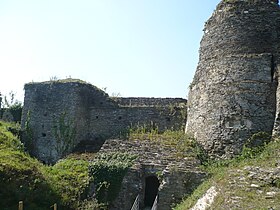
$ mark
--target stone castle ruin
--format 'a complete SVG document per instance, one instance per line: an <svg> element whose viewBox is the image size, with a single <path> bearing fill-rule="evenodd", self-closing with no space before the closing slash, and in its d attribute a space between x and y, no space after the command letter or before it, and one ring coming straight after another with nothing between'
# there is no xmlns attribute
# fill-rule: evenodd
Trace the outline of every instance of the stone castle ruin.
<svg viewBox="0 0 280 210"><path fill-rule="evenodd" d="M126 141L117 139L115 140L107 140L103 145L99 152L99 153L104 154L117 151L137 155L138 157L136 161L123 178L122 187L116 199L110 207L110 210L118 210L122 209L126 210L130 210L135 198L139 195L139 203L140 209L147 209L144 207L152 207L155 197L158 196L157 210L171 210L171 206L181 201L184 196L192 193L202 181L206 178L206 174L200 169L200 161L194 156L182 157L180 158L173 147L161 145L157 142L149 140L132 140Z"/></svg>
<svg viewBox="0 0 280 210"><path fill-rule="evenodd" d="M172 203L179 202L185 194L192 192L206 176L199 168L200 163L195 157L179 158L174 147L167 147L151 140L126 140L122 138L129 129L155 129L160 132L167 129L174 130L183 130L186 122L186 100L179 98L114 98L110 97L103 91L92 85L79 80L67 79L68 80L53 81L38 83L30 83L25 85L25 96L22 120L22 126L25 134L23 139L30 153L45 163L53 163L68 154L76 151L81 152L98 152L98 154L107 154L117 152L137 155L137 160L124 177L122 182L122 186L115 201L111 205L109 209L130 209L138 195L140 208L151 207L158 194L158 209L166 210L171 208Z"/></svg>
<svg viewBox="0 0 280 210"><path fill-rule="evenodd" d="M240 152L245 142L252 134L260 132L266 132L270 134L279 135L280 129L279 120L280 96L279 81L280 59L279 55L280 51L280 12L278 4L278 0L222 0L211 17L205 24L204 35L201 42L199 63L192 83L190 89L188 100L188 115L186 127L186 132L192 133L197 140L211 156L215 158L232 157Z"/></svg>
<svg viewBox="0 0 280 210"><path fill-rule="evenodd" d="M25 131L24 140L30 152L40 160L52 164L62 157L74 151L107 153L113 151L128 152L139 155L139 159L129 170L122 183L121 191L111 209L130 209L136 196L139 195L140 207L150 206L156 196L149 197L148 192L152 191L159 195L159 209L171 209L171 204L178 201L185 194L191 193L205 176L199 169L199 161L195 158L185 159L176 159L171 148L166 148L150 141L129 141L119 140L120 136L126 135L127 130L131 128L144 127L155 128L161 131L166 129L179 130L185 127L187 133L192 134L198 142L212 158L230 158L239 153L246 142L254 133L265 132L271 135L280 135L280 89L279 85L280 57L280 11L277 0L221 0L210 19L205 24L204 35L201 42L199 63L189 92L188 107L185 99L177 98L111 98L103 91L92 85L79 80L66 80L37 83L30 83L25 85L25 95L22 119L22 126ZM157 177L160 172L161 178Z"/></svg>
<svg viewBox="0 0 280 210"><path fill-rule="evenodd" d="M186 116L186 100L179 98L111 98L103 91L92 85L79 80L67 79L69 80L53 81L38 83L30 83L25 85L25 95L22 119L22 124L25 128L30 130L30 134L26 134L25 140L32 154L42 161L49 163L53 163L65 155L77 150L83 152L98 151L106 139L111 138L118 138L125 134L129 128L146 127L151 127L160 131L167 129L179 130L183 128Z"/></svg>

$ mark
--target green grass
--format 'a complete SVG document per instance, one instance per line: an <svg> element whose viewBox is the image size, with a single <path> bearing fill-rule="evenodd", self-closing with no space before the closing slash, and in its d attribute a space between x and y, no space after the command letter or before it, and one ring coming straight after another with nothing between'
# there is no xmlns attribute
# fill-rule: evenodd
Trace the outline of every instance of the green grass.
<svg viewBox="0 0 280 210"><path fill-rule="evenodd" d="M54 190L51 185L52 183L48 181L48 177L45 176L43 172L43 166L39 162L25 154L24 152L15 150L8 148L2 149L0 151L0 197L1 209L16 209L19 201L23 201L26 208L31 210L34 209L41 210L45 209L50 206L56 202L60 204L60 199L58 194Z"/></svg>
<svg viewBox="0 0 280 210"><path fill-rule="evenodd" d="M30 210L47 210L56 202L60 210L83 209L106 209L106 206L115 198L120 186L121 181L127 169L133 162L136 157L118 153L96 155L90 154L76 155L72 154L67 158L60 161L53 166L48 166L44 165L37 160L29 156L24 150L24 145L19 141L18 137L20 128L19 125L6 123L0 121L0 196L1 210L17 209L18 201L24 201L24 208ZM213 205L210 209L266 209L271 206L275 209L280 208L280 198L279 194L272 199L266 199L265 195L267 192L280 190L280 180L276 179L273 183L264 184L260 185L257 190L248 188L248 184L238 185L231 184L236 183L242 184L238 178L245 177L248 183L255 183L255 180L248 179L248 172L245 168L248 166L253 167L258 167L266 169L274 168L280 164L280 141L276 140L257 148L245 148L240 156L234 159L208 163L201 167L209 174L209 178L204 182L189 196L180 204L173 209L180 210L190 209L196 202L210 187L214 185L219 189L219 193ZM155 130L146 130L140 129L130 133L129 139L148 140L158 143L165 147L175 148L177 152L176 154L179 158L191 156L195 157L204 156L193 139L179 131L167 131L161 134ZM91 200L86 197L91 182L94 183L96 187L97 198L99 198L99 205L96 200ZM229 202L234 197L239 198L238 203L239 207L233 205L229 208ZM94 158L94 162L88 162ZM258 194L258 190L263 192Z"/></svg>
<svg viewBox="0 0 280 210"><path fill-rule="evenodd" d="M23 146L15 134L19 133L19 126L0 121L0 196L1 210L17 209L18 202L23 200L25 209L32 210L44 210L49 209L54 203L58 204L59 209L64 209L69 210L74 209L78 209L82 206L89 206L92 210L97 204L92 201L87 201L85 196L91 179L88 172L88 161L81 159L76 159L73 157L62 160L53 166L48 166L44 165L24 152L24 148Z"/></svg>
<svg viewBox="0 0 280 210"><path fill-rule="evenodd" d="M152 127L152 129L146 126L138 126L138 127L134 129L130 129L128 133L126 138L129 140L137 140L141 141L146 140L153 142L155 142L160 145L164 148L171 148L175 150L174 158L178 158L179 159L187 157L197 157L202 160L202 151L193 137L187 134L180 130L181 131L173 130L166 130L163 132L159 132L157 128L153 129Z"/></svg>
<svg viewBox="0 0 280 210"><path fill-rule="evenodd" d="M13 124L0 121L0 149L7 149L7 148L15 150L23 151L24 148L22 143L18 140L18 136L20 132L20 125L18 124Z"/></svg>
<svg viewBox="0 0 280 210"><path fill-rule="evenodd" d="M53 189L60 195L60 201L63 205L70 206L75 209L79 208L79 203L86 198L87 189L89 185L90 179L88 172L88 166L89 162L84 160L78 160L70 158L71 159L65 159L59 162L53 166L45 167L45 174L49 179Z"/></svg>
<svg viewBox="0 0 280 210"><path fill-rule="evenodd" d="M89 153L79 154L71 154L66 158L61 160L52 166L45 165L40 162L25 152L23 144L19 141L18 137L20 129L19 125L7 123L0 121L0 205L1 210L17 209L19 200L24 202L24 208L30 210L47 210L56 202L60 210L97 209L108 209L108 205L112 202L117 195L121 187L122 180L127 170L132 164L136 156L124 153L101 154L99 155ZM98 200L92 198L88 198L91 183L95 183L95 195Z"/></svg>
<svg viewBox="0 0 280 210"><path fill-rule="evenodd" d="M197 201L211 186L215 186L219 189L219 193L210 209L216 210L223 209L268 209L268 207L272 207L275 209L280 209L280 196L279 192L273 199L267 199L265 195L270 191L280 191L280 181L276 179L274 183L262 184L257 180L249 178L246 167L257 167L265 169L277 168L275 167L280 164L280 140L275 140L272 142L268 143L261 148L257 149L249 150L245 148L242 155L233 159L221 161L211 163L204 168L209 174L209 178L198 187L190 196L186 197L184 201L175 207L174 210L186 210L191 208ZM248 187L253 183L260 185L257 189ZM237 199L237 204L228 204L232 201L232 197ZM241 180L245 179L244 184Z"/></svg>

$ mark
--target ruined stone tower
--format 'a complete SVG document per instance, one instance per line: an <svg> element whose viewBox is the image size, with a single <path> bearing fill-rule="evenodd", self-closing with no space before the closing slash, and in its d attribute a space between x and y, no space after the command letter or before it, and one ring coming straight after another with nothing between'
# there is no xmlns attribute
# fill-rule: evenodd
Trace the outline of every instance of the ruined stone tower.
<svg viewBox="0 0 280 210"><path fill-rule="evenodd" d="M217 158L231 157L240 152L245 141L254 133L262 131L272 133L274 127L274 134L279 133L279 128L278 105L277 98L280 98L280 94L277 90L277 73L279 63L280 41L280 12L278 4L278 0L222 0L219 4L211 17L205 24L204 35L201 42L199 63L192 83L190 89L188 100L189 105L186 132L192 133L197 140L212 157ZM279 97L275 96L277 91Z"/></svg>

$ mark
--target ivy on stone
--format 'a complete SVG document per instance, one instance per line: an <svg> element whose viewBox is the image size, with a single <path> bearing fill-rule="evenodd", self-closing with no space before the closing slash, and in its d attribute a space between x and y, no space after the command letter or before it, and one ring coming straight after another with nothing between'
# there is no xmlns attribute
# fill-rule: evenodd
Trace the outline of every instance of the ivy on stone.
<svg viewBox="0 0 280 210"><path fill-rule="evenodd" d="M95 196L100 204L102 203L108 206L117 196L120 190L122 181L129 167L133 165L134 161L138 156L127 153L115 152L111 153L106 153L98 155L94 161L90 164L89 168L90 174L93 178L95 187Z"/></svg>
<svg viewBox="0 0 280 210"><path fill-rule="evenodd" d="M67 118L67 116L66 112L62 112L59 117L58 119L54 120L53 125L54 123L53 132L55 137L56 143L56 150L59 155L63 155L67 153L73 146L76 134L76 129L75 129L73 121Z"/></svg>

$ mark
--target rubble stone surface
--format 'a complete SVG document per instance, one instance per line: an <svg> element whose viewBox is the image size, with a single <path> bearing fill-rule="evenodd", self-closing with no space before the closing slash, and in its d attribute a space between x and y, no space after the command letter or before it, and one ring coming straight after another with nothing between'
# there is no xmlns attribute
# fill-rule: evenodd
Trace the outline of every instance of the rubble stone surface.
<svg viewBox="0 0 280 210"><path fill-rule="evenodd" d="M201 144L211 157L216 158L228 158L232 157L240 152L245 142L252 134L260 132L267 132L271 135L274 127L274 134L280 134L280 128L279 105L280 97L279 88L277 88L280 65L280 10L278 4L278 0L223 0L219 4L210 19L206 22L200 48L200 58L194 78L190 88L188 100L188 115L186 127L186 132L193 134L197 141Z"/></svg>

